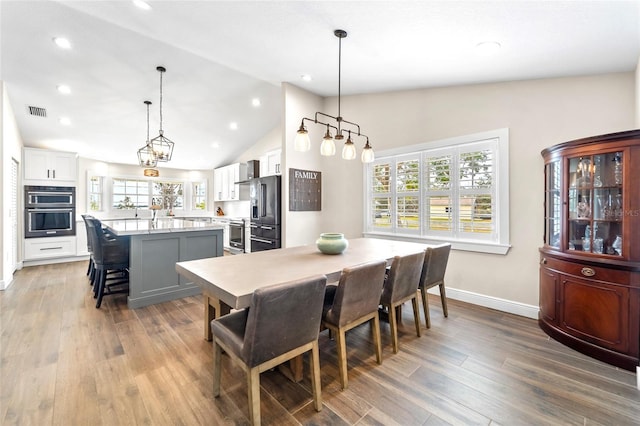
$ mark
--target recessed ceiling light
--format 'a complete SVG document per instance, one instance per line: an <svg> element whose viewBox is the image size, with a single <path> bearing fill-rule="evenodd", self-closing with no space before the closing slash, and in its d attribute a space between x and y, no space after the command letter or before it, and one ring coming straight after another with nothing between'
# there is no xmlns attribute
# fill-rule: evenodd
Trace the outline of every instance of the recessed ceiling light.
<svg viewBox="0 0 640 426"><path fill-rule="evenodd" d="M60 93L65 94L70 94L71 90L69 86L64 84L62 84L57 86L57 89Z"/></svg>
<svg viewBox="0 0 640 426"><path fill-rule="evenodd" d="M151 8L151 6L146 2L142 0L133 0L131 1L135 4L134 5L143 10L150 10Z"/></svg>
<svg viewBox="0 0 640 426"><path fill-rule="evenodd" d="M252 106L257 107L259 107L261 104L261 100L258 98L253 98L252 101Z"/></svg>
<svg viewBox="0 0 640 426"><path fill-rule="evenodd" d="M63 49L69 49L71 48L71 44L69 40L63 37L57 37L53 38L54 43L59 47Z"/></svg>
<svg viewBox="0 0 640 426"><path fill-rule="evenodd" d="M213 142L211 145L212 148L217 149L221 146L220 145L218 142Z"/></svg>
<svg viewBox="0 0 640 426"><path fill-rule="evenodd" d="M60 117L59 120L58 120L61 125L63 125L67 126L71 124L71 120L67 117Z"/></svg>
<svg viewBox="0 0 640 426"><path fill-rule="evenodd" d="M229 128L232 130L237 130L238 128L238 123L236 122L232 122L229 124Z"/></svg>
<svg viewBox="0 0 640 426"><path fill-rule="evenodd" d="M485 56L494 54L501 50L501 44L497 42L493 41L482 42L477 44L475 49L478 54Z"/></svg>
<svg viewBox="0 0 640 426"><path fill-rule="evenodd" d="M303 74L302 76L301 74L301 79L306 82L310 82L312 79L312 77L311 76L307 74Z"/></svg>

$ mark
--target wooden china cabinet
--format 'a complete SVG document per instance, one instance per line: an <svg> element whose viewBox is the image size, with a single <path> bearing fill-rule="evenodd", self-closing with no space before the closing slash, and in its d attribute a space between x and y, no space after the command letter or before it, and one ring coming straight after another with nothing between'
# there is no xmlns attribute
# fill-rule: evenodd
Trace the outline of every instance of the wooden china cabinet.
<svg viewBox="0 0 640 426"><path fill-rule="evenodd" d="M576 140L556 145L542 151L545 165L544 245L540 250L539 326L551 337L585 354L628 370L634 370L639 364L640 314L640 129Z"/></svg>

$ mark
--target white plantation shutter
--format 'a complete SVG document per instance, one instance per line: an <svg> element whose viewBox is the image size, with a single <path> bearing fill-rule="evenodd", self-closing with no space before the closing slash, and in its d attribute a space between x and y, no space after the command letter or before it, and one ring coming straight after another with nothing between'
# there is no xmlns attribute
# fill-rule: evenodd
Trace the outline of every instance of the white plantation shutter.
<svg viewBox="0 0 640 426"><path fill-rule="evenodd" d="M391 234L395 237L437 239L474 244L500 246L488 252L506 252L508 246L508 129L502 129L483 134L457 138L453 141L422 145L413 152L401 152L391 155L378 154L378 159L366 167L366 221L365 234ZM503 163L498 162L501 158L505 159Z"/></svg>

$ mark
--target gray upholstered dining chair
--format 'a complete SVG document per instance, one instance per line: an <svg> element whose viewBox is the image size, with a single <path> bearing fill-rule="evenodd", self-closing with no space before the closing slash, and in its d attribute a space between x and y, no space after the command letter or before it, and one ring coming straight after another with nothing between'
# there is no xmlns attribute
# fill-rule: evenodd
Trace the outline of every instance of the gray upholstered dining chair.
<svg viewBox="0 0 640 426"><path fill-rule="evenodd" d="M346 349L346 332L353 328L366 322L371 322L377 363L382 364L382 356L378 310L380 295L384 281L386 266L386 260L380 260L343 269L337 286L333 285L327 286L323 310L322 325L335 334L340 377L342 389L346 389L348 385Z"/></svg>
<svg viewBox="0 0 640 426"><path fill-rule="evenodd" d="M247 374L248 397L250 421L255 425L260 425L260 374L286 361L310 351L311 381L315 410L320 411L322 407L318 341L326 279L323 274L304 279L257 289L253 294L249 307L223 316L212 321L214 370L213 385L213 393L216 398L220 395L221 361L221 351L224 350Z"/></svg>
<svg viewBox="0 0 640 426"><path fill-rule="evenodd" d="M406 301L411 300L412 302L416 332L418 337L421 336L419 320L419 308L417 297L419 296L418 287L423 266L425 253L420 252L414 254L402 256L395 256L393 260L383 287L380 304L388 310L389 321L392 341L393 353L398 353L398 332L397 328L398 324L397 312L399 307Z"/></svg>
<svg viewBox="0 0 640 426"><path fill-rule="evenodd" d="M422 297L422 301L425 318L426 327L429 328L431 324L428 303L428 297L427 290L438 285L440 294L444 317L448 317L448 312L445 288L444 277L447 265L451 247L450 242L427 248L424 261L419 287Z"/></svg>

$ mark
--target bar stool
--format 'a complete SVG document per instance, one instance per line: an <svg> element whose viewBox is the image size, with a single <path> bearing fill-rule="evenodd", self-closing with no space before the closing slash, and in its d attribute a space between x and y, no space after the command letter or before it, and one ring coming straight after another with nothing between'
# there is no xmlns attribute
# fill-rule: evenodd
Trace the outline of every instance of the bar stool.
<svg viewBox="0 0 640 426"><path fill-rule="evenodd" d="M94 254L94 265L96 273L94 284L94 297L97 298L96 308L100 308L102 300L105 295L109 295L123 293L128 293L129 244L130 242L128 237L108 237L102 230L102 224L98 219L92 218L87 218L88 227L91 244ZM117 271L116 277L111 278L107 278L108 272Z"/></svg>

